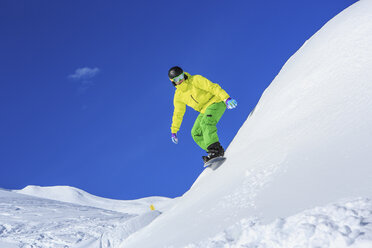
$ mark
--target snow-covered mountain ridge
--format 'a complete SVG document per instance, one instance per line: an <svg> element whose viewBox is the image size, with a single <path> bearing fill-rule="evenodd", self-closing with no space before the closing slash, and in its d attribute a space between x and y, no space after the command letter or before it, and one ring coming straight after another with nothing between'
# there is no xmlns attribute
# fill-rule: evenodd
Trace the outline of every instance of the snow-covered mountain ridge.
<svg viewBox="0 0 372 248"><path fill-rule="evenodd" d="M348 8L330 21L310 39L291 57L271 84L265 91L255 109L248 118L226 151L227 162L216 171L205 169L188 192L176 200L156 198L155 207L164 206L160 211L150 211L147 206L152 200L148 199L135 202L106 200L69 187L57 187L45 188L32 186L16 192L0 191L0 247L108 247L141 248L185 247L192 248L218 247L281 248L324 247L340 248L344 247L363 248L372 247L372 152L372 45L372 0L362 0ZM47 198L37 198L29 195Z"/></svg>
<svg viewBox="0 0 372 248"><path fill-rule="evenodd" d="M164 211L167 206L170 199L165 197L150 197L134 200L114 200L95 196L84 191L83 190L68 186L62 186L42 187L38 186L30 185L21 190L12 190L12 192L33 196L64 202L87 206L131 214L142 214L148 211L150 205L155 204L158 210Z"/></svg>

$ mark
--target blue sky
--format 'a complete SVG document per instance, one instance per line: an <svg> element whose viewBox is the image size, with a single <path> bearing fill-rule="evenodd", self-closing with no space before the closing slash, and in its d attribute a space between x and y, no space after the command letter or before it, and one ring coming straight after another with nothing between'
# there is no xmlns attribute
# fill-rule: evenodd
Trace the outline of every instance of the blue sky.
<svg viewBox="0 0 372 248"><path fill-rule="evenodd" d="M212 0L202 1L83 1L75 0L53 1L1 0L0 8L0 188L19 189L31 184L45 186L66 185L77 187L99 196L120 199L132 199L155 195L173 197L182 195L192 184L203 169L201 157L205 153L193 142L190 132L198 113L188 107L179 135L179 145L171 143L170 134L174 89L166 75L171 66L178 65L191 74L200 74L221 85L239 104L237 109L227 110L218 125L221 144L226 148L257 103L264 90L274 78L291 55L331 18L356 1L351 0L221 1Z"/></svg>

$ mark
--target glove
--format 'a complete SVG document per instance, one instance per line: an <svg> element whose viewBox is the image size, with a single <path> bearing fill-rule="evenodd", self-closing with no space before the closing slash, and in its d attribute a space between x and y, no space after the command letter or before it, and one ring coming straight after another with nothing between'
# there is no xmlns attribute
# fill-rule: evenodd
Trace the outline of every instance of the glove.
<svg viewBox="0 0 372 248"><path fill-rule="evenodd" d="M237 107L237 102L236 100L229 97L230 98L226 99L225 103L228 109L232 109Z"/></svg>
<svg viewBox="0 0 372 248"><path fill-rule="evenodd" d="M178 144L178 139L176 133L172 133L171 137L172 141L174 144Z"/></svg>

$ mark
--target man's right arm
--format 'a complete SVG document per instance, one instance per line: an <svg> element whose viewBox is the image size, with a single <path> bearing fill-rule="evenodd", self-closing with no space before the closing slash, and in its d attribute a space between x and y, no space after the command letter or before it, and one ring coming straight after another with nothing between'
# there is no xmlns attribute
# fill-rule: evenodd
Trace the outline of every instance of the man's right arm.
<svg viewBox="0 0 372 248"><path fill-rule="evenodd" d="M175 96L174 103L174 111L173 115L171 128L171 132L176 134L179 130L182 123L183 117L185 113L186 109L186 104L182 102L177 100Z"/></svg>

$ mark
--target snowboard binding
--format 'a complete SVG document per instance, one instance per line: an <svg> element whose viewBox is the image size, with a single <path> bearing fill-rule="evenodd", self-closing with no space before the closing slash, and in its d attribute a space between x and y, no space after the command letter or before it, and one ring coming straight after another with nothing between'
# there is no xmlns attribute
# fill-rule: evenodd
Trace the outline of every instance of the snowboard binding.
<svg viewBox="0 0 372 248"><path fill-rule="evenodd" d="M206 156L202 156L202 157L204 164L207 164L207 162L215 158L219 157L223 157L224 155L224 150L220 143L218 142L212 144L207 148L208 152L208 155Z"/></svg>

